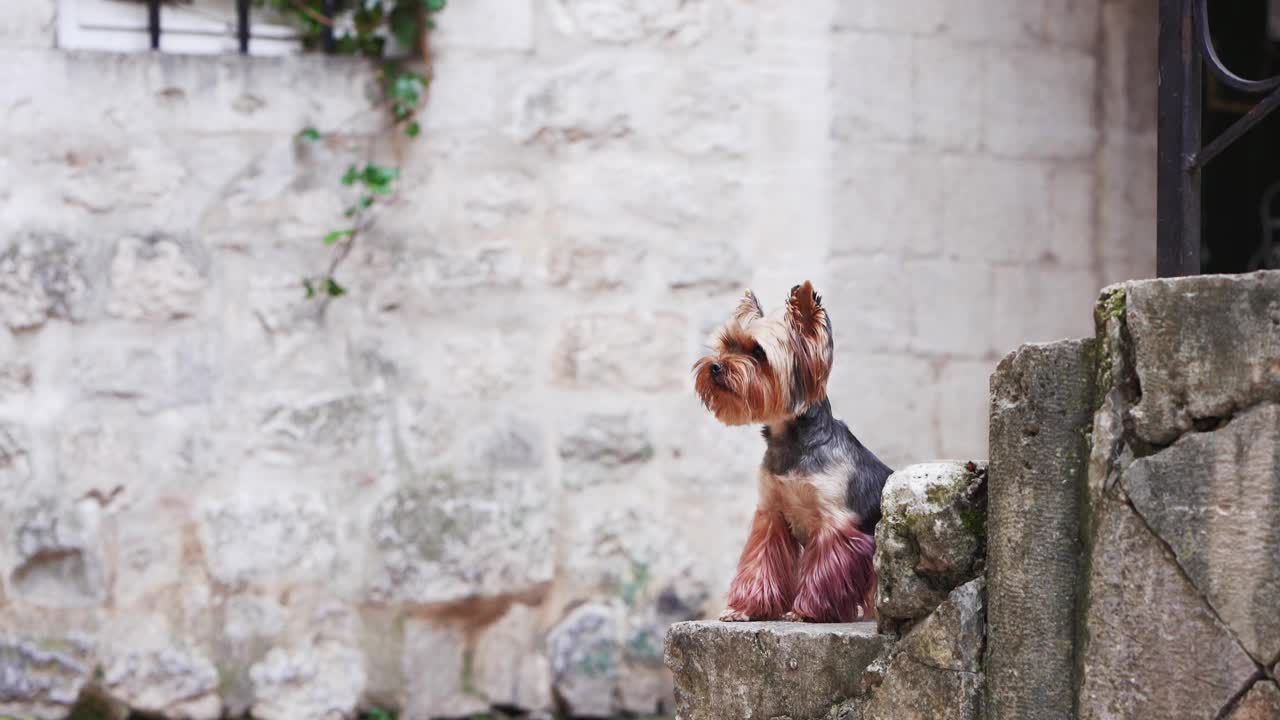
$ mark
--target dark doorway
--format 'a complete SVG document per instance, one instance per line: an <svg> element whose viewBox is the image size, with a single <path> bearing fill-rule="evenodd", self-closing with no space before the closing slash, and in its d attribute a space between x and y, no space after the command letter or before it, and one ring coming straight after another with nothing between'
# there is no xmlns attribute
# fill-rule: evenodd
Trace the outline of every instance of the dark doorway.
<svg viewBox="0 0 1280 720"><path fill-rule="evenodd" d="M1238 273L1264 268L1280 268L1280 112L1273 113L1206 165L1202 175L1201 271L1207 273ZM1236 74L1254 80L1280 75L1280 0L1234 0L1207 3L1213 42L1224 65ZM1203 72L1203 141L1206 145L1257 104L1261 97L1240 92L1224 85L1211 72ZM1270 199L1271 208L1263 208L1264 199Z"/></svg>

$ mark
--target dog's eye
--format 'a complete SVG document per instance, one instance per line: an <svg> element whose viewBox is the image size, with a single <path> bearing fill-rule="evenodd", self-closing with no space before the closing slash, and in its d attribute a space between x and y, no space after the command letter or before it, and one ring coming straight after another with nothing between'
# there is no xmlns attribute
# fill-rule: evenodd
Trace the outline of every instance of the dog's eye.
<svg viewBox="0 0 1280 720"><path fill-rule="evenodd" d="M767 357L765 351L762 346L756 345L752 352L754 358L758 361L762 363L767 362Z"/></svg>

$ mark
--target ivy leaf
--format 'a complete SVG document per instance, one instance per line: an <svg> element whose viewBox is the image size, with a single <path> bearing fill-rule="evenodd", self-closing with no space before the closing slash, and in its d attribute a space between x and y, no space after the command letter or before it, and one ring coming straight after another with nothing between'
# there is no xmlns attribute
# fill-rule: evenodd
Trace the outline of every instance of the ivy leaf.
<svg viewBox="0 0 1280 720"><path fill-rule="evenodd" d="M313 127L307 127L300 132L298 136L301 140L314 142L322 139L320 132Z"/></svg>
<svg viewBox="0 0 1280 720"><path fill-rule="evenodd" d="M447 0L422 0L424 6L428 12L434 13L442 11L447 6Z"/></svg>
<svg viewBox="0 0 1280 720"><path fill-rule="evenodd" d="M335 281L333 277L327 277L325 283L325 289L328 295L332 297L338 297L343 295L346 293L346 289Z"/></svg>
<svg viewBox="0 0 1280 720"><path fill-rule="evenodd" d="M405 131L407 136L412 138L418 136L420 132L420 124L416 121L410 122Z"/></svg>
<svg viewBox="0 0 1280 720"><path fill-rule="evenodd" d="M389 195L393 189L392 184L399 176L399 169L394 167L382 166L372 163L368 163L359 178L372 194L379 195Z"/></svg>
<svg viewBox="0 0 1280 720"><path fill-rule="evenodd" d="M325 245L333 245L341 239L351 237L355 231L354 229L347 229L343 230L333 231L325 235L323 241Z"/></svg>
<svg viewBox="0 0 1280 720"><path fill-rule="evenodd" d="M311 280L304 278L302 282L305 292L306 299L312 299L315 295L315 289Z"/></svg>
<svg viewBox="0 0 1280 720"><path fill-rule="evenodd" d="M360 178L360 174L355 165L350 165L342 177L341 182L343 186L351 186Z"/></svg>
<svg viewBox="0 0 1280 720"><path fill-rule="evenodd" d="M402 47L409 48L413 47L419 35L419 19L417 11L409 4L396 4L389 17L389 23L393 34L397 41Z"/></svg>

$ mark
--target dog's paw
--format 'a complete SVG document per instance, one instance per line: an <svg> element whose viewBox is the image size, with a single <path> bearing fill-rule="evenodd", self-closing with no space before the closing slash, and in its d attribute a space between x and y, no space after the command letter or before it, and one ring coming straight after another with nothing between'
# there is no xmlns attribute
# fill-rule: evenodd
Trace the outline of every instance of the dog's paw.
<svg viewBox="0 0 1280 720"><path fill-rule="evenodd" d="M743 612L732 608L727 608L719 615L719 620L722 622L746 622L751 621L750 616Z"/></svg>
<svg viewBox="0 0 1280 720"><path fill-rule="evenodd" d="M793 611L789 611L783 615L782 620L786 622L811 622L811 620L800 615Z"/></svg>

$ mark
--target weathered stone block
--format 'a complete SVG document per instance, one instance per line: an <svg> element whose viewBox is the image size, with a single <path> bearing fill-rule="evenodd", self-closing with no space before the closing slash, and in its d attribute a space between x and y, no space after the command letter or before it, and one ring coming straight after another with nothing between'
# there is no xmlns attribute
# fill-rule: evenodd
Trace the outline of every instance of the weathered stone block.
<svg viewBox="0 0 1280 720"><path fill-rule="evenodd" d="M1269 271L1240 275L1207 275L1189 278L1142 281L1123 285L1123 313L1132 342L1132 355L1143 395L1131 412L1136 434L1147 443L1166 444L1201 423L1209 423L1262 400L1280 401L1280 298L1280 271Z"/></svg>
<svg viewBox="0 0 1280 720"><path fill-rule="evenodd" d="M90 646L80 638L41 640L9 636L0 638L0 714L39 720L63 720L76 701L83 687L90 679L93 667Z"/></svg>
<svg viewBox="0 0 1280 720"><path fill-rule="evenodd" d="M441 14L436 21L437 27L432 36L432 45L443 49L456 48L471 50L532 50L534 29L532 0L478 0L470 3L449 8L451 12Z"/></svg>
<svg viewBox="0 0 1280 720"><path fill-rule="evenodd" d="M1258 668L1178 569L1175 561L1126 504L1105 498L1098 505L1092 542L1093 551L1089 579L1078 709L1078 717L1085 720L1125 717L1213 717L1255 677Z"/></svg>
<svg viewBox="0 0 1280 720"><path fill-rule="evenodd" d="M894 657L880 673L882 677L862 710L861 720L942 720L946 719L973 720L977 715L982 687L981 662L985 625L985 602L984 579L978 578L956 588L938 608L912 629L893 650Z"/></svg>
<svg viewBox="0 0 1280 720"><path fill-rule="evenodd" d="M617 613L613 608L597 605L585 605L576 609L549 634L547 640L554 691L571 716L610 717L621 711L621 699L618 694L621 674L621 630Z"/></svg>
<svg viewBox="0 0 1280 720"><path fill-rule="evenodd" d="M626 386L642 390L674 390L687 374L686 351L686 319L681 315L665 312L650 313L631 312L623 314L608 314L600 313L577 316L567 321L556 353L555 369L561 383L580 387L607 386Z"/></svg>
<svg viewBox="0 0 1280 720"><path fill-rule="evenodd" d="M552 705L550 664L544 654L538 624L538 611L524 604L514 604L500 619L481 633L476 642L472 667L472 685L490 704L532 711L548 709Z"/></svg>
<svg viewBox="0 0 1280 720"><path fill-rule="evenodd" d="M912 115L912 66L910 60L910 44L905 44L892 36L879 33L850 32L832 35L832 66L842 70L834 76L834 92L831 113L831 134L836 140L864 142L868 140L906 141L911 139L912 131L909 119Z"/></svg>
<svg viewBox="0 0 1280 720"><path fill-rule="evenodd" d="M555 499L544 472L494 470L463 475L436 473L386 497L376 508L372 528L377 560L368 570L368 591L375 600L421 603L445 602L486 595L500 595L528 590L553 578L552 511Z"/></svg>
<svg viewBox="0 0 1280 720"><path fill-rule="evenodd" d="M255 699L251 716L265 720L296 720L300 718L353 717L365 687L367 678L363 656L359 651L331 640L290 649L275 647L249 669Z"/></svg>
<svg viewBox="0 0 1280 720"><path fill-rule="evenodd" d="M1093 340L1074 340L1045 345L1025 345L1004 359L991 377L990 454L987 527L988 535L989 629L987 643L988 718L1070 718L1071 709L1074 627L1081 545L1081 504L1085 495L1088 448L1086 436L1092 413L1095 353Z"/></svg>
<svg viewBox="0 0 1280 720"><path fill-rule="evenodd" d="M107 653L101 685L109 696L136 711L191 720L215 720L221 717L223 708L219 695L219 674L210 660L188 648L173 646L153 649L130 648L118 653Z"/></svg>
<svg viewBox="0 0 1280 720"><path fill-rule="evenodd" d="M949 461L912 465L896 472L887 479L882 498L882 518L876 529L875 567L879 578L876 605L882 627L923 618L946 598L951 590L981 572L986 548L985 488L986 466L982 464Z"/></svg>
<svg viewBox="0 0 1280 720"><path fill-rule="evenodd" d="M834 30L863 30L884 31L928 35L936 32L945 26L947 3L943 0L900 0L894 3L838 3L832 25Z"/></svg>
<svg viewBox="0 0 1280 720"><path fill-rule="evenodd" d="M16 563L9 580L14 595L34 605L56 608L80 608L101 605L106 599L106 571L103 565L98 533L98 516L92 506L83 504L72 507L59 507L54 501L41 501L19 512L13 537Z"/></svg>
<svg viewBox="0 0 1280 720"><path fill-rule="evenodd" d="M590 139L598 141L621 137L634 131L638 123L637 115L640 111L634 95L624 91L644 73L637 68L623 68L612 62L607 63L593 57L573 64L560 67L534 78L516 92L513 134L521 141L563 142Z"/></svg>
<svg viewBox="0 0 1280 720"><path fill-rule="evenodd" d="M6 48L17 47L26 47L48 49L53 48L57 14L57 0L26 0L23 2L15 3L0 21L0 40Z"/></svg>
<svg viewBox="0 0 1280 720"><path fill-rule="evenodd" d="M911 120L914 134L932 148L942 150L975 151L981 141L981 125L985 94L974 90L982 85L987 57L986 48L980 44L958 41L946 36L919 37L914 41L911 61L914 66L914 80Z"/></svg>
<svg viewBox="0 0 1280 720"><path fill-rule="evenodd" d="M716 4L709 0L695 0L691 2L674 2L670 0L640 4L610 0L555 0L552 4L557 30L568 35L579 34L598 42L614 44L630 44L638 41L653 40L681 46L693 45L703 39L711 29L712 11Z"/></svg>
<svg viewBox="0 0 1280 720"><path fill-rule="evenodd" d="M983 666L982 653L987 624L987 594L985 578L979 577L958 587L949 594L946 600L902 638L895 650L929 667L941 670L974 673L980 672Z"/></svg>
<svg viewBox="0 0 1280 720"><path fill-rule="evenodd" d="M1093 153L1098 137L1092 103L1079 101L1094 96L1097 60L1090 54L1073 51L1046 51L1042 48L1022 50L1005 49L988 63L985 71L987 86L1003 90L990 96L990 102L984 105L983 130L983 146L998 154L1034 158L1083 158Z"/></svg>
<svg viewBox="0 0 1280 720"><path fill-rule="evenodd" d="M488 704L476 691L467 658L469 654L463 629L459 626L443 624L428 620L411 619L406 623L402 667L402 671L407 683L407 695L403 715L408 718L467 717L487 709Z"/></svg>
<svg viewBox="0 0 1280 720"><path fill-rule="evenodd" d="M131 320L164 321L193 316L199 311L207 283L208 262L193 244L164 239L124 238L118 242L110 268L111 292L106 311L111 315Z"/></svg>
<svg viewBox="0 0 1280 720"><path fill-rule="evenodd" d="M850 144L839 147L832 171L838 173L832 187L832 226L837 229L830 238L831 252L836 255L849 254L859 255L859 261L868 254L883 252L894 254L905 251L914 256L928 256L936 253L950 233L943 233L943 212L913 212L916 207L944 208L948 198L964 188L951 187L938 171L938 158L931 153L908 147ZM858 6L875 7L872 3ZM904 302L894 307L910 305Z"/></svg>
<svg viewBox="0 0 1280 720"><path fill-rule="evenodd" d="M325 501L315 494L264 493L256 487L253 492L232 493L222 498L206 501L198 511L199 535L210 574L221 583L236 584L254 582L271 586L293 582L327 580L334 570L338 552L336 522Z"/></svg>
<svg viewBox="0 0 1280 720"><path fill-rule="evenodd" d="M678 79L661 112L659 131L664 142L674 150L693 157L726 156L735 157L744 155L750 146L752 112L753 104L743 101L754 93L752 76L731 65L692 68Z"/></svg>
<svg viewBox="0 0 1280 720"><path fill-rule="evenodd" d="M92 289L83 248L61 236L30 236L9 241L0 251L0 320L12 330L28 330L39 326L49 319L79 320L85 317L87 300Z"/></svg>
<svg viewBox="0 0 1280 720"><path fill-rule="evenodd" d="M666 664L674 672L676 688L676 715L683 720L741 720L745 718L774 718L783 716L797 720L810 720L824 717L833 705L867 694L862 672L891 648L893 641L889 636L875 634L872 623L832 624L688 622L673 625L666 639Z"/></svg>
<svg viewBox="0 0 1280 720"><path fill-rule="evenodd" d="M978 673L941 671L919 662L906 653L898 656L890 666L883 683L863 708L862 720L973 720L978 717L978 707L982 686L982 676Z"/></svg>
<svg viewBox="0 0 1280 720"><path fill-rule="evenodd" d="M1273 680L1262 679L1255 683L1225 718L1225 720L1275 720L1280 717L1280 689Z"/></svg>
<svg viewBox="0 0 1280 720"><path fill-rule="evenodd" d="M628 234L612 233L575 232L553 240L554 244L548 256L548 276L553 285L573 290L603 291L608 290L629 289L641 280L637 275L637 269L642 268L647 251L646 242Z"/></svg>
<svg viewBox="0 0 1280 720"><path fill-rule="evenodd" d="M1131 463L1120 480L1129 499L1154 533L1170 547L1182 569L1247 650L1258 662L1268 662L1280 655L1280 493L1280 407L1269 403L1241 413L1219 430L1182 436L1173 446Z"/></svg>
<svg viewBox="0 0 1280 720"><path fill-rule="evenodd" d="M655 453L645 417L632 413L595 413L578 419L563 433L559 448L565 484L569 489L579 489L629 477L635 469L651 460Z"/></svg>

